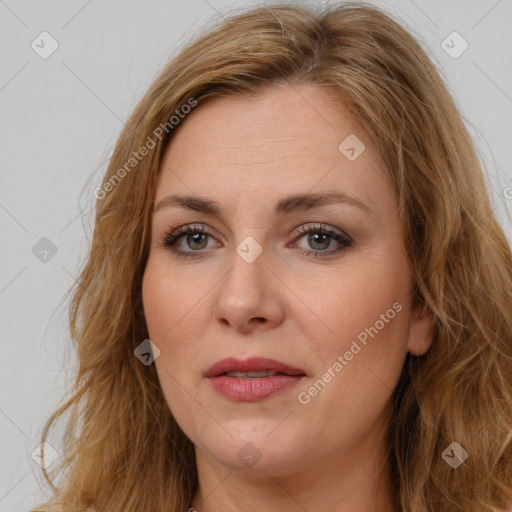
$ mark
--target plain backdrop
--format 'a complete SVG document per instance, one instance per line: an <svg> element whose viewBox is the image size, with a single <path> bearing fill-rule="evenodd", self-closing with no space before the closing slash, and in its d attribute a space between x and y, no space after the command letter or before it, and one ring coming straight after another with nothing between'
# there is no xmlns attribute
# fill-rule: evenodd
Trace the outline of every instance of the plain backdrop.
<svg viewBox="0 0 512 512"><path fill-rule="evenodd" d="M92 190L99 185L123 123L160 69L189 38L233 8L277 3L216 0L131 0L117 1L95 0L41 1L0 0L0 126L1 156L0 221L2 236L0 275L0 303L2 335L0 373L0 512L25 512L44 499L41 469L30 454L38 447L43 423L61 400L74 372L73 350L68 337L66 292L72 284L85 257L90 240L94 202ZM439 68L464 115L486 170L494 211L512 243L512 169L512 47L510 33L512 0L406 0L376 3L399 20L417 36ZM442 47L445 40L452 41L452 57ZM58 454L60 440L56 434L50 441ZM452 58L467 45L462 55Z"/></svg>

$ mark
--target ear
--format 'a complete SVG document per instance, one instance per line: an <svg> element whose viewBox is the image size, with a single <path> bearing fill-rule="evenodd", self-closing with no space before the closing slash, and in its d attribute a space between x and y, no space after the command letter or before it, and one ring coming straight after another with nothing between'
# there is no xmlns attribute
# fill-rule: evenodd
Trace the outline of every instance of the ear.
<svg viewBox="0 0 512 512"><path fill-rule="evenodd" d="M424 302L418 301L411 311L410 327L408 345L408 351L412 354L410 355L419 356L424 355L429 349L433 341L434 335L434 316L430 309L426 307Z"/></svg>

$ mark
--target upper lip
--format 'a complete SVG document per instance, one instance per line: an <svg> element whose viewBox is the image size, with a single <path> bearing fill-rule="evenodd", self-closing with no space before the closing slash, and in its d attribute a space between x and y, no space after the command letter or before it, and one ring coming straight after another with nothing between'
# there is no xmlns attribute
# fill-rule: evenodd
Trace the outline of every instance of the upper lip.
<svg viewBox="0 0 512 512"><path fill-rule="evenodd" d="M236 371L248 372L249 371L262 371L266 370L283 373L289 375L305 375L305 372L301 369L296 368L276 360L262 357L252 357L245 360L241 360L233 357L229 357L218 361L211 366L204 374L206 378L215 377L227 372Z"/></svg>

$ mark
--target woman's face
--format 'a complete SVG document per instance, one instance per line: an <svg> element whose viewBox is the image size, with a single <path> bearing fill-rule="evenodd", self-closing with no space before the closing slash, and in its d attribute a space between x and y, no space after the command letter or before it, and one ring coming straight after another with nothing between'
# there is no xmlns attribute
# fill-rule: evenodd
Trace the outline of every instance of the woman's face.
<svg viewBox="0 0 512 512"><path fill-rule="evenodd" d="M340 105L335 109L326 93L312 85L276 88L258 96L212 98L200 105L185 119L165 152L156 193L150 253L143 279L143 303L150 339L161 351L155 362L163 393L178 424L195 445L199 464L246 471L265 470L276 476L303 470L342 471L375 459L385 431L389 404L408 350L417 355L426 352L432 339L428 321L411 308L411 276L400 237L395 194L385 178L386 172L373 145ZM269 358L299 370L299 376L249 377L240 376L205 377L207 372L217 361L233 357L243 361L251 357ZM184 226L190 226L191 233L180 232L172 245L161 241ZM170 195L188 198L170 200Z"/></svg>

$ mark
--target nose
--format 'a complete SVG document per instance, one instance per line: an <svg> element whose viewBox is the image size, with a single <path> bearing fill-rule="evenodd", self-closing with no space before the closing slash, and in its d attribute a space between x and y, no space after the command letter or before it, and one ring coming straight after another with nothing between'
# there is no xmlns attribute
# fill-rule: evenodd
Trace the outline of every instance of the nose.
<svg viewBox="0 0 512 512"><path fill-rule="evenodd" d="M231 268L220 281L212 312L214 320L226 328L230 326L241 333L248 334L254 330L264 330L276 327L283 321L284 315L283 291L284 285L277 277L263 251L254 261L248 262L235 251L233 251L232 264Z"/></svg>

